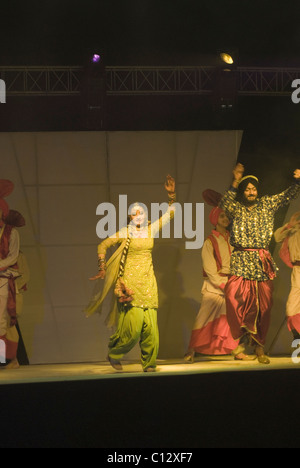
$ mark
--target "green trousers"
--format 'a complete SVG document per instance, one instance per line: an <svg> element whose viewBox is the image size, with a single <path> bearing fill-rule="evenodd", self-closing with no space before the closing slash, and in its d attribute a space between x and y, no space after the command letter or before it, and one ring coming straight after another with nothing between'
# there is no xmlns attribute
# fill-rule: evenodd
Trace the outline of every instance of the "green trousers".
<svg viewBox="0 0 300 468"><path fill-rule="evenodd" d="M109 356L113 359L119 360L135 346L139 342L141 353L141 361L143 370L149 367L156 367L156 359L158 354L159 344L159 335L157 323L157 309L144 309L136 307L132 307L127 310L122 309L120 312L117 329L115 333L110 337L109 346Z"/></svg>

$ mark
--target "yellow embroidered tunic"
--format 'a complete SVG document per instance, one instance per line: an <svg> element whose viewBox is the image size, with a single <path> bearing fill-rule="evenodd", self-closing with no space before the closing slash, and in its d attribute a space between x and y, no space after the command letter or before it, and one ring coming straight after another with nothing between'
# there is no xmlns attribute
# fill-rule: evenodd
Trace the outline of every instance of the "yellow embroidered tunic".
<svg viewBox="0 0 300 468"><path fill-rule="evenodd" d="M158 308L158 295L157 284L154 272L152 257L152 252L154 245L154 238L164 225L167 224L174 215L174 210L175 206L173 204L161 218L150 225L140 229L136 230L130 227L121 229L115 236L109 237L99 244L98 249L98 255L105 255L108 248L122 242L128 235L131 239L126 259L123 279L127 287L134 291L132 306L146 309L151 308L155 309Z"/></svg>

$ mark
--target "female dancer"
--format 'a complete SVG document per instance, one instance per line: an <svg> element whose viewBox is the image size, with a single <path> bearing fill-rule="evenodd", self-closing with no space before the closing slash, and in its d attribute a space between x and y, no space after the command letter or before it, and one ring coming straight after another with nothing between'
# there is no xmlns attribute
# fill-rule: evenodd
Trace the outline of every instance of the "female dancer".
<svg viewBox="0 0 300 468"><path fill-rule="evenodd" d="M86 311L87 316L99 310L109 290L113 287L115 299L113 307L106 322L109 327L117 324L116 332L110 337L108 346L109 350L107 358L112 366L118 370L122 370L121 359L139 342L141 350L141 363L144 372L155 372L159 345L159 336L157 322L158 296L157 285L152 262L152 251L154 244L154 238L162 227L174 216L175 182L171 176L167 176L165 184L169 199L169 208L163 216L153 223L149 224L144 204L136 203L131 206L129 225L110 237L101 242L98 247L99 273L90 280L104 279L104 286L103 290L88 307ZM106 264L106 253L108 248L120 243L121 245Z"/></svg>

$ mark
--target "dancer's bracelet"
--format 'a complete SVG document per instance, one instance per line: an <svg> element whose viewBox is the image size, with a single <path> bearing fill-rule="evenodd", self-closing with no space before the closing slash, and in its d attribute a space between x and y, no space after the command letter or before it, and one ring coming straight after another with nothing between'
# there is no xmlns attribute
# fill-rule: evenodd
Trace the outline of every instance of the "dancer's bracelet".
<svg viewBox="0 0 300 468"><path fill-rule="evenodd" d="M98 269L99 271L103 271L106 270L106 263L105 259L101 258L98 258Z"/></svg>
<svg viewBox="0 0 300 468"><path fill-rule="evenodd" d="M174 192L170 193L169 191L168 193L169 205L172 205L176 200L176 193Z"/></svg>

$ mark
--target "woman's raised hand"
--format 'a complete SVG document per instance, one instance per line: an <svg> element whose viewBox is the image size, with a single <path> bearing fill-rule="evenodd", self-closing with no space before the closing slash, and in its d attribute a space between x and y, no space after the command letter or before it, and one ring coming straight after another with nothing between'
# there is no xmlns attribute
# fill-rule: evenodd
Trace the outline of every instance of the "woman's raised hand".
<svg viewBox="0 0 300 468"><path fill-rule="evenodd" d="M175 180L171 175L167 175L166 181L165 184L165 189L166 189L168 193L174 193L175 191Z"/></svg>

